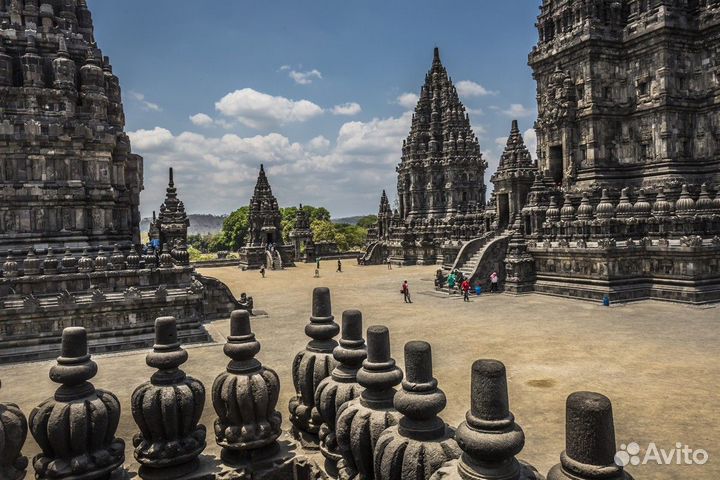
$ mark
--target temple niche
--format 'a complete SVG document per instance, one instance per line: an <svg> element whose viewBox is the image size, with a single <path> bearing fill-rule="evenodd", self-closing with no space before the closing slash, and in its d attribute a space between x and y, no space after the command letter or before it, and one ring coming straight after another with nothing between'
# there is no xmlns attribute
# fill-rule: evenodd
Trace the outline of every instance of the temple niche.
<svg viewBox="0 0 720 480"><path fill-rule="evenodd" d="M398 210L392 212L383 193L376 226L372 231L363 263L396 262L406 264L438 263L446 273L459 271L475 285L485 286L491 273L497 272L506 291L516 293L534 292L588 299L632 300L650 298L697 303L720 301L720 91L719 72L720 22L716 2L615 1L605 0L544 0L538 20L539 40L528 59L537 83L537 162L525 147L518 124L514 121L497 171L491 178L494 190L487 204L477 141L460 141L470 128L456 95L436 55L418 104L398 172Z"/></svg>
<svg viewBox="0 0 720 480"><path fill-rule="evenodd" d="M249 212L249 229L246 244L240 251L240 266L245 269L258 269L264 267L270 269L280 269L294 266L294 247L284 243L283 236L282 217L277 200L273 194L263 166L261 165L253 196L250 201Z"/></svg>
<svg viewBox="0 0 720 480"><path fill-rule="evenodd" d="M0 1L0 239L1 272L0 291L0 363L54 357L59 354L62 329L69 325L88 328L91 352L143 347L153 345L152 325L156 316L175 315L179 337L188 342L204 342L210 338L201 323L209 318L226 315L239 304L219 281L201 276L190 266L186 244L188 222L171 177L165 204L156 223L158 237L166 244L162 252L145 251L140 244L139 194L143 189L143 158L133 153L126 132L119 78L95 42L91 14L85 1Z"/></svg>

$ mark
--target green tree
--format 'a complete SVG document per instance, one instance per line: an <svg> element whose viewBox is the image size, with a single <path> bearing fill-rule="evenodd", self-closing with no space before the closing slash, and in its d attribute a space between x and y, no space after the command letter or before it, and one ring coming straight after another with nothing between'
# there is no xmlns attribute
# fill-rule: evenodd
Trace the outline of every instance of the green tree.
<svg viewBox="0 0 720 480"><path fill-rule="evenodd" d="M368 216L361 217L357 222L357 226L366 229L366 230L371 228L377 223L378 219L379 218L375 215L366 215Z"/></svg>
<svg viewBox="0 0 720 480"><path fill-rule="evenodd" d="M311 229L313 233L313 241L317 243L318 242L335 242L336 230L334 224L327 220L314 220L311 225Z"/></svg>
<svg viewBox="0 0 720 480"><path fill-rule="evenodd" d="M224 221L220 236L217 240L213 242L215 247L219 250L223 249L235 251L245 245L249 229L249 206L244 206L230 214Z"/></svg>

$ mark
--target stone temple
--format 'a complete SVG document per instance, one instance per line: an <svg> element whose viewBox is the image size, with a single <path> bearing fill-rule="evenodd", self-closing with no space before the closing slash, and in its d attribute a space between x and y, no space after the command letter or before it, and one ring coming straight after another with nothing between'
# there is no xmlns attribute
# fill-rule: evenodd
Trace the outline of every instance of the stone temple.
<svg viewBox="0 0 720 480"><path fill-rule="evenodd" d="M250 201L248 222L249 228L246 246L240 250L240 267L247 269L258 269L262 267L277 269L294 266L294 246L285 244L283 238L282 217L277 199L273 194L263 166L261 165L253 196Z"/></svg>
<svg viewBox="0 0 720 480"><path fill-rule="evenodd" d="M720 34L720 4L706 1L670 1L544 0L538 20L539 40L528 58L537 84L538 118L535 124L538 161L533 161L515 121L497 171L491 178L495 191L485 204L482 160L477 157L476 140L459 142L464 128L447 121L463 110L457 98L435 85L447 85L437 54L416 110L409 140L405 143L398 173L399 210L392 211L384 193L376 227L363 262L436 263L447 271L460 270L476 285L484 285L493 270L499 274L507 291L515 293L533 292L589 299L633 300L651 298L698 303L720 301ZM441 118L429 132L418 135L419 125ZM446 192L434 181L444 176ZM437 162L438 151L445 153L445 161ZM428 165L439 169L428 176ZM439 138L439 132L455 132Z"/></svg>
<svg viewBox="0 0 720 480"><path fill-rule="evenodd" d="M238 304L222 283L198 275L189 264L186 246L186 229L166 229L170 221L186 222L177 215L181 206L171 177L167 198L159 220L167 237L158 252L139 251L140 237L139 195L143 187L143 158L132 153L126 132L120 86L109 61L95 43L91 14L84 0L0 1L0 148L0 254L4 257L0 287L0 362L58 356L62 329L69 325L86 327L93 352L152 345L154 319L159 316L174 315L178 320L179 335L187 341L205 341L208 337L200 323L209 317L226 314Z"/></svg>

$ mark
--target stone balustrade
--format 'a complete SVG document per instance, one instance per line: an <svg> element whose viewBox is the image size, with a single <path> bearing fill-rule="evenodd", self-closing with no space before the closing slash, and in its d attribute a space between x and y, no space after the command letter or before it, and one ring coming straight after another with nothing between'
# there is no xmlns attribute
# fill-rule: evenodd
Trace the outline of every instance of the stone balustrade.
<svg viewBox="0 0 720 480"><path fill-rule="evenodd" d="M341 330L334 320L328 288L317 288L313 294L313 314L305 331L311 340L294 360L293 380L297 395L290 403L293 433L281 432L282 414L276 410L281 383L276 372L255 358L261 347L253 332L247 311L233 311L225 351L229 364L205 367L218 370L217 378L208 393L217 416L213 426L200 424L206 401L206 386L180 369L190 353L182 348L175 317L161 317L155 321L155 344L145 361L156 371L144 382L140 377L129 406L123 405L112 392L95 388L90 382L99 369L89 354L87 331L81 327L67 327L62 334L62 353L50 371L50 379L60 385L53 395L26 416L14 403L0 404L0 443L4 446L0 459L0 478L21 479L33 469L37 480L121 478L126 474L125 442L132 443L141 479L291 478L306 480L322 478L412 480L431 478L537 480L545 478L533 467L517 459L525 444L525 434L510 411L506 367L495 360L478 360L471 368L470 410L457 430L438 417L448 401L433 373L430 343L412 340L405 345L405 376L391 357L388 328L380 326L368 326L364 344L361 312L352 310L343 314L341 342L334 340ZM616 449L610 399L596 393L583 392L570 395L567 402L566 449L547 477L554 480L632 479L614 460ZM131 440L116 437L123 407L131 409L137 432ZM223 450L219 459L199 458L206 447L206 431ZM41 451L30 461L21 453L29 430ZM329 462L317 453L318 446Z"/></svg>

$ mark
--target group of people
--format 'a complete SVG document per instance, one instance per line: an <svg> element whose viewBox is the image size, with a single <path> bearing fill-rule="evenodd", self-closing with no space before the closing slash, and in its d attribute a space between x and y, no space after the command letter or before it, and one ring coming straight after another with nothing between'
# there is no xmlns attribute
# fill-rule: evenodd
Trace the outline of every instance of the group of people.
<svg viewBox="0 0 720 480"><path fill-rule="evenodd" d="M457 269L451 272L449 276L445 278L441 269L436 272L435 286L439 289L447 285L451 293L456 292L456 291L463 294L463 300L469 302L469 296L473 286L470 283L470 278L465 277L462 271L458 270ZM489 276L489 288L488 292L499 292L499 277L496 271Z"/></svg>

